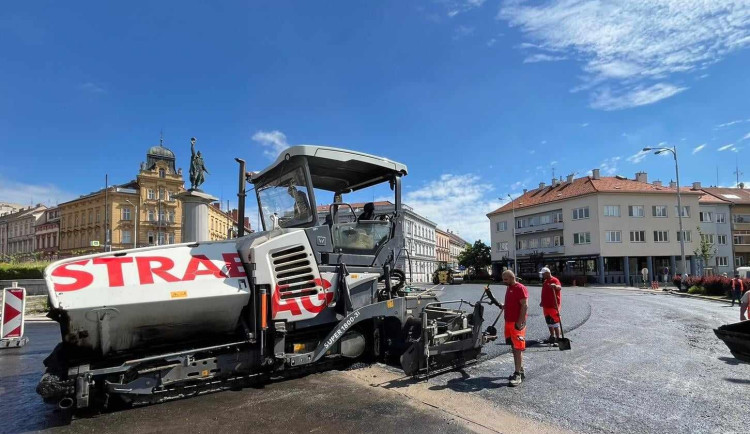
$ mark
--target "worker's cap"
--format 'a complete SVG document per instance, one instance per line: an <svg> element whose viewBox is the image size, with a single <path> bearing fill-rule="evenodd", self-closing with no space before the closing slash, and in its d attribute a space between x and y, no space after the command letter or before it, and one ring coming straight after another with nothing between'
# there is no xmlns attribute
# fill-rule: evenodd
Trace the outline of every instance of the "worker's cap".
<svg viewBox="0 0 750 434"><path fill-rule="evenodd" d="M538 272L541 274L547 273L551 273L550 269L546 267L544 267Z"/></svg>

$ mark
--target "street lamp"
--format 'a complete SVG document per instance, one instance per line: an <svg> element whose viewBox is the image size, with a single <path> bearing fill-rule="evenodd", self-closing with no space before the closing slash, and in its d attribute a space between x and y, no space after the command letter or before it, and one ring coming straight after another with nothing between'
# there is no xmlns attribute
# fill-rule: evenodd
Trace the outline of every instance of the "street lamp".
<svg viewBox="0 0 750 434"><path fill-rule="evenodd" d="M515 210L514 205L514 201L510 194L507 194L510 200L512 205L513 219L513 233L514 265L514 274L517 275L517 248L516 231Z"/></svg>
<svg viewBox="0 0 750 434"><path fill-rule="evenodd" d="M137 226L139 217L138 210L138 206L134 204L127 199L125 199L125 201L133 206L135 210L134 221L134 233L133 248L137 248L137 242L138 238L137 233Z"/></svg>
<svg viewBox="0 0 750 434"><path fill-rule="evenodd" d="M679 173L677 155L676 146L672 147L673 148L663 147L654 148L648 147L643 148L643 152L655 151L654 154L657 155L667 152L672 152L675 164L678 207L678 213L680 241L681 257L683 275L683 279L686 273L686 262L684 246L684 242L685 234L683 230L682 215L683 210L681 204L681 199L679 177Z"/></svg>

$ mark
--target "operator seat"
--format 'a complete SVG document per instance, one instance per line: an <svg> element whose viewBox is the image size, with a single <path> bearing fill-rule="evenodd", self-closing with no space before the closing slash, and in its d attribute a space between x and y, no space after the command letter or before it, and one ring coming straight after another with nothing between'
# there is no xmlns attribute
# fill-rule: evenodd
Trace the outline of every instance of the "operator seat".
<svg viewBox="0 0 750 434"><path fill-rule="evenodd" d="M362 213L357 219L357 223L363 220L373 220L375 216L375 208L374 203L370 202L369 202L364 205L364 209Z"/></svg>

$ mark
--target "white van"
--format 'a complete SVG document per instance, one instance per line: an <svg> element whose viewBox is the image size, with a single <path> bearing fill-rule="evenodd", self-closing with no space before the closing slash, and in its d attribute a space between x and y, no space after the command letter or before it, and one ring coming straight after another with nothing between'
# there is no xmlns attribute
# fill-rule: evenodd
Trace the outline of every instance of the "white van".
<svg viewBox="0 0 750 434"><path fill-rule="evenodd" d="M750 278L750 266L746 266L742 267L738 267L736 270L736 274L738 274L740 278ZM728 276L731 277L733 276Z"/></svg>

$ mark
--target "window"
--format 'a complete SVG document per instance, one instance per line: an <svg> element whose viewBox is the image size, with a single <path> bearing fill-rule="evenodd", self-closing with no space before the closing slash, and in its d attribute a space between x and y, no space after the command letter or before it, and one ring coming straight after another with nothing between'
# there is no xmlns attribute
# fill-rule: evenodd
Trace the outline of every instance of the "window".
<svg viewBox="0 0 750 434"><path fill-rule="evenodd" d="M509 243L507 242L497 242L496 245L497 251L507 251Z"/></svg>
<svg viewBox="0 0 750 434"><path fill-rule="evenodd" d="M154 190L152 189L148 189L147 192L147 198L151 200L153 200L155 197Z"/></svg>
<svg viewBox="0 0 750 434"><path fill-rule="evenodd" d="M548 224L550 224L552 221L552 215L541 215L539 219L539 223L543 225Z"/></svg>
<svg viewBox="0 0 750 434"><path fill-rule="evenodd" d="M604 216L609 217L620 217L620 207L615 205L607 205L605 206L604 207Z"/></svg>
<svg viewBox="0 0 750 434"><path fill-rule="evenodd" d="M528 244L527 241L528 240L518 240L517 243L517 249L526 249Z"/></svg>
<svg viewBox="0 0 750 434"><path fill-rule="evenodd" d="M690 207L688 206L683 206L682 209L683 209L682 213L682 217L689 217L690 215ZM677 214L677 210L678 210L677 206L675 206L675 214Z"/></svg>
<svg viewBox="0 0 750 434"><path fill-rule="evenodd" d="M159 232L158 235L158 244L160 245L164 245L165 243L165 236L166 234L162 232Z"/></svg>
<svg viewBox="0 0 750 434"><path fill-rule="evenodd" d="M725 235L717 235L717 243L720 245L726 245L727 243L727 236Z"/></svg>
<svg viewBox="0 0 750 434"><path fill-rule="evenodd" d="M726 223L726 214L722 213L716 213L715 215L716 219L716 223Z"/></svg>
<svg viewBox="0 0 750 434"><path fill-rule="evenodd" d="M516 222L516 227L520 229L521 228L525 228L526 226L526 219L518 219Z"/></svg>
<svg viewBox="0 0 750 434"><path fill-rule="evenodd" d="M707 242L711 244L715 243L714 242L714 234L701 234L701 239L703 242Z"/></svg>
<svg viewBox="0 0 750 434"><path fill-rule="evenodd" d="M668 231L655 231L653 232L654 236L654 242L668 242Z"/></svg>
<svg viewBox="0 0 750 434"><path fill-rule="evenodd" d="M129 221L131 218L131 212L130 208L126 207L124 208L122 208L122 214L121 219L124 220Z"/></svg>
<svg viewBox="0 0 750 434"><path fill-rule="evenodd" d="M630 234L630 241L633 242L645 242L645 231L631 231Z"/></svg>
<svg viewBox="0 0 750 434"><path fill-rule="evenodd" d="M630 217L644 217L645 215L644 206L640 205L632 205L628 207L628 212Z"/></svg>
<svg viewBox="0 0 750 434"><path fill-rule="evenodd" d="M550 237L544 237L540 239L540 247L544 248L553 246L552 245L552 238Z"/></svg>
<svg viewBox="0 0 750 434"><path fill-rule="evenodd" d="M684 241L687 242L691 242L692 240L691 235L691 231L683 231L684 235ZM677 241L680 242L681 240L681 234L678 230L677 235Z"/></svg>
<svg viewBox="0 0 750 434"><path fill-rule="evenodd" d="M161 178L165 178L166 173L165 169L161 168L159 170L159 177Z"/></svg>
<svg viewBox="0 0 750 434"><path fill-rule="evenodd" d="M496 230L499 232L506 231L507 229L507 221L496 222Z"/></svg>
<svg viewBox="0 0 750 434"><path fill-rule="evenodd" d="M539 239L535 238L533 239L528 240L528 248L532 249L540 247L539 246Z"/></svg>
<svg viewBox="0 0 750 434"><path fill-rule="evenodd" d="M741 256L736 256L735 259L735 266L738 267L743 266L743 257Z"/></svg>
<svg viewBox="0 0 750 434"><path fill-rule="evenodd" d="M90 211L88 213L88 223L91 224L93 223L93 213L94 212Z"/></svg>
<svg viewBox="0 0 750 434"><path fill-rule="evenodd" d="M711 222L712 220L712 212L699 212L699 216L700 222Z"/></svg>
<svg viewBox="0 0 750 434"><path fill-rule="evenodd" d="M652 213L653 217L667 217L667 207L665 206L652 206Z"/></svg>
<svg viewBox="0 0 750 434"><path fill-rule="evenodd" d="M128 230L125 230L121 231L121 243L125 244L126 243L131 243L132 241L131 236L131 232Z"/></svg>
<svg viewBox="0 0 750 434"><path fill-rule="evenodd" d="M554 217L553 219L554 223L559 223L563 222L563 213L560 211L558 211L554 213Z"/></svg>
<svg viewBox="0 0 750 434"><path fill-rule="evenodd" d="M149 209L148 212L148 220L150 221L154 221L155 219L155 213L153 209Z"/></svg>
<svg viewBox="0 0 750 434"><path fill-rule="evenodd" d="M153 245L155 240L153 231L148 231L147 238L148 236L148 244Z"/></svg>
<svg viewBox="0 0 750 434"><path fill-rule="evenodd" d="M590 232L587 232L583 233L574 233L574 244L590 244L591 241Z"/></svg>
<svg viewBox="0 0 750 434"><path fill-rule="evenodd" d="M554 246L559 246L563 245L562 240L563 240L561 236L554 236Z"/></svg>
<svg viewBox="0 0 750 434"><path fill-rule="evenodd" d="M605 236L606 242L611 243L617 243L621 242L621 231L606 231Z"/></svg>
<svg viewBox="0 0 750 434"><path fill-rule="evenodd" d="M175 221L175 213L173 211L169 211L171 212L168 212L168 219L170 223L174 223Z"/></svg>
<svg viewBox="0 0 750 434"><path fill-rule="evenodd" d="M582 207L584 208L579 208L573 209L572 218L574 220L584 219L588 219L589 217L589 208L587 207Z"/></svg>
<svg viewBox="0 0 750 434"><path fill-rule="evenodd" d="M100 211L98 210L96 210L95 221L97 223L101 222L100 221Z"/></svg>
<svg viewBox="0 0 750 434"><path fill-rule="evenodd" d="M724 256L717 256L716 259L717 266L725 267L728 266L728 257Z"/></svg>

